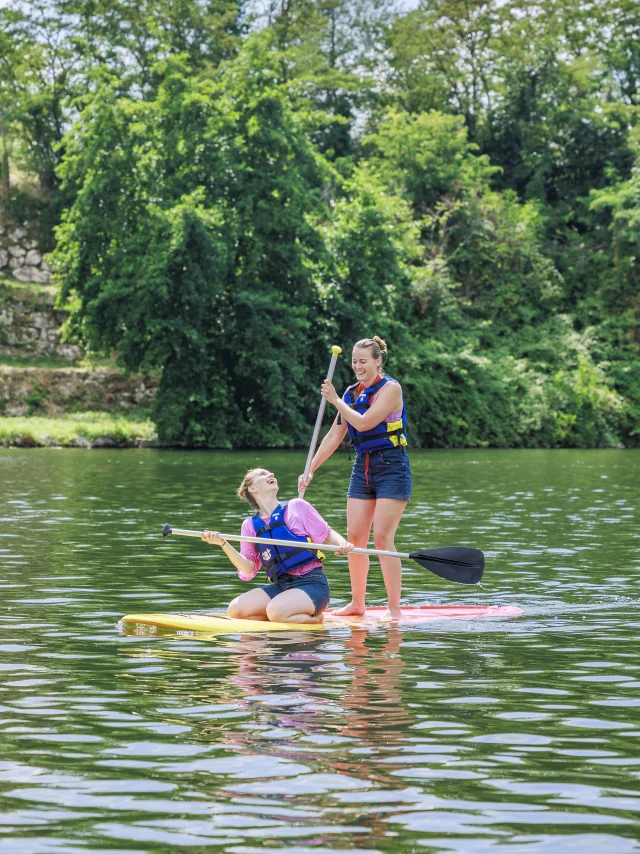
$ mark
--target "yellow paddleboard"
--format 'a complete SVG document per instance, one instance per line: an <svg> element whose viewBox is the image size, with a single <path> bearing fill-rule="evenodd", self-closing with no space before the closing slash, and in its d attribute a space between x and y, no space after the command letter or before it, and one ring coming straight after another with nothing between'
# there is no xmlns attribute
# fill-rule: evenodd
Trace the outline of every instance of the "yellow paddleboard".
<svg viewBox="0 0 640 854"><path fill-rule="evenodd" d="M125 626L148 626L160 629L169 629L194 632L223 632L230 633L241 632L288 631L323 631L324 623L310 624L280 623L275 622L232 618L224 614L213 614L136 614L124 616L120 622Z"/></svg>

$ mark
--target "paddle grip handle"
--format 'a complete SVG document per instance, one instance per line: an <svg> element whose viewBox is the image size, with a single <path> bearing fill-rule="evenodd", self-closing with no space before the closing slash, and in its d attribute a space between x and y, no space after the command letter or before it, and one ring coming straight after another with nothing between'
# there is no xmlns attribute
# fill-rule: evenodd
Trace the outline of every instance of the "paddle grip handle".
<svg viewBox="0 0 640 854"><path fill-rule="evenodd" d="M311 465L316 448L326 406L326 399L322 397L315 424L311 442L304 471L303 479L305 482L310 472ZM333 377L338 356L342 351L338 345L332 345L332 354L326 379L330 381ZM298 491L298 498L303 498L306 486Z"/></svg>

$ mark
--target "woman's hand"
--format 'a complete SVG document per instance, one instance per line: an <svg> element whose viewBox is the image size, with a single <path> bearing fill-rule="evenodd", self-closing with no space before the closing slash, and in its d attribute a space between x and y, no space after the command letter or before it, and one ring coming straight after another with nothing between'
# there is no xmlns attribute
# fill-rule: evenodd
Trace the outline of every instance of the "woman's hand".
<svg viewBox="0 0 640 854"><path fill-rule="evenodd" d="M206 530L201 533L201 539L211 545L218 545L222 546L226 541L220 536L219 532Z"/></svg>
<svg viewBox="0 0 640 854"><path fill-rule="evenodd" d="M321 392L325 399L330 403L335 406L340 399L333 385L329 379L326 379L323 383L321 387Z"/></svg>
<svg viewBox="0 0 640 854"><path fill-rule="evenodd" d="M309 472L305 481L304 473L298 477L298 492L304 492L311 482L313 476L313 472Z"/></svg>
<svg viewBox="0 0 640 854"><path fill-rule="evenodd" d="M348 541L344 540L340 547L333 553L336 555L346 554L350 552L354 547L354 545Z"/></svg>

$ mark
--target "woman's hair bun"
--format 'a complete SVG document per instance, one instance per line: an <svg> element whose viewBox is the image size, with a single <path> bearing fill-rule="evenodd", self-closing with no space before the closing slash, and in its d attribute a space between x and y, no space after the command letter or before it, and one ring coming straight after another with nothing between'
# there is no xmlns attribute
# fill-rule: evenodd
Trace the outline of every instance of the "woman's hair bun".
<svg viewBox="0 0 640 854"><path fill-rule="evenodd" d="M382 354L386 354L388 349L386 343L383 339L378 336L373 336L372 339L378 346Z"/></svg>

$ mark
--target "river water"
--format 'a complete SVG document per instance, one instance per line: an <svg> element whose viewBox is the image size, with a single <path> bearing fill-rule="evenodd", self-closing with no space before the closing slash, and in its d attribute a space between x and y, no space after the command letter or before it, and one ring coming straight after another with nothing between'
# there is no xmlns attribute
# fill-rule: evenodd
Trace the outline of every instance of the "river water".
<svg viewBox="0 0 640 854"><path fill-rule="evenodd" d="M117 626L125 612L212 610L245 589L219 550L190 539L160 537L161 525L238 531L245 512L233 493L246 468L259 463L277 472L283 497L291 496L306 456L292 452L235 453L154 451L11 450L0 453L0 852L286 852L292 854L345 851L528 854L640 852L640 451L473 451L412 453L415 492L396 541L401 552L446 544L483 548L488 560L482 587L464 587L442 581L416 565L406 567L404 604L445 603L518 604L522 618L489 622L451 621L399 628L199 637L126 635ZM336 454L318 473L307 496L335 528L344 532L348 458ZM346 559L330 557L327 562L335 605L349 599ZM370 605L385 602L378 566L370 574Z"/></svg>

